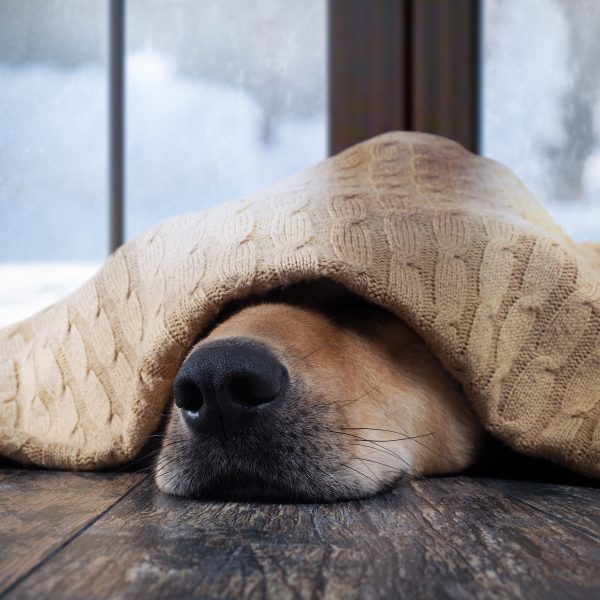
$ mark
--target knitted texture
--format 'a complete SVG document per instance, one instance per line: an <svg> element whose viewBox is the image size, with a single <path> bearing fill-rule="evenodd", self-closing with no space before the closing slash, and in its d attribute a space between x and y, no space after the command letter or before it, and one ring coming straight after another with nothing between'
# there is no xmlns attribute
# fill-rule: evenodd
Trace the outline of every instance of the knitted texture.
<svg viewBox="0 0 600 600"><path fill-rule="evenodd" d="M29 319L0 331L0 453L17 460L55 468L92 469L115 465L135 457L156 427L170 397L172 381L184 356L201 330L228 301L280 286L326 276L395 313L414 328L462 385L485 428L519 452L548 458L589 476L600 475L600 250L592 244L577 245L559 229L542 207L504 166L471 154L450 140L417 133L388 133L358 145L262 193L201 213L184 215L162 223L116 251L94 277L73 294Z"/></svg>

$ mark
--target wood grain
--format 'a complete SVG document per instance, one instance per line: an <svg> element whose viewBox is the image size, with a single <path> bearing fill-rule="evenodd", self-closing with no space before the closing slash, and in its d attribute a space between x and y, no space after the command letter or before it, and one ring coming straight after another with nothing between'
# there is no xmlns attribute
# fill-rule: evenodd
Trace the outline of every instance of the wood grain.
<svg viewBox="0 0 600 600"><path fill-rule="evenodd" d="M402 484L392 492L368 501L318 505L244 504L203 502L169 497L157 491L150 480L146 480L10 592L8 598L164 598L168 597L205 598L444 598L594 598L600 593L600 555L597 537L600 517L598 489L569 486L458 477L414 481Z"/></svg>
<svg viewBox="0 0 600 600"><path fill-rule="evenodd" d="M96 518L110 507L144 477L136 474L108 475L52 472L28 470L8 470L0 472L0 594L15 584L92 522Z"/></svg>

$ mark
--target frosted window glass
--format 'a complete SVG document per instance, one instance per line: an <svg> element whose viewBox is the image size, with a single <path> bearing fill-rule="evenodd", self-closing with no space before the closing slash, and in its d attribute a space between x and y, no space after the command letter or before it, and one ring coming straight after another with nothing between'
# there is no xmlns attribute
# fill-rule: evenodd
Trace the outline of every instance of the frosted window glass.
<svg viewBox="0 0 600 600"><path fill-rule="evenodd" d="M87 278L106 254L107 242L106 153L106 5L102 0L0 0L0 326L24 317L65 294Z"/></svg>
<svg viewBox="0 0 600 600"><path fill-rule="evenodd" d="M484 0L483 63L483 153L504 163L514 170L539 199L543 201L562 227L577 240L600 239L600 33L600 3L596 0Z"/></svg>
<svg viewBox="0 0 600 600"><path fill-rule="evenodd" d="M165 217L187 211L196 211L236 197L254 192L317 162L326 156L326 0L260 0L253 2L238 0L191 1L129 0L127 19L127 233L130 237Z"/></svg>

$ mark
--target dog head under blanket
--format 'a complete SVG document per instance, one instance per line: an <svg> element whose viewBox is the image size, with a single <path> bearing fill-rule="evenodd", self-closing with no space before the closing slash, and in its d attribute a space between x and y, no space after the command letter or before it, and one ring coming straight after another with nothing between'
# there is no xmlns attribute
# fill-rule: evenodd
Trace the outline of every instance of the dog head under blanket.
<svg viewBox="0 0 600 600"><path fill-rule="evenodd" d="M488 159L475 156L449 140L419 133L388 133L358 145L262 193L201 213L184 215L162 223L116 251L94 277L75 293L27 320L0 331L0 455L20 461L53 468L94 469L117 465L136 457L160 421L181 363L203 331L230 302L296 283L326 278L391 312L413 329L461 384L484 429L521 453L544 457L591 477L600 475L600 254L596 246L576 244L560 230L537 201L507 169Z"/></svg>

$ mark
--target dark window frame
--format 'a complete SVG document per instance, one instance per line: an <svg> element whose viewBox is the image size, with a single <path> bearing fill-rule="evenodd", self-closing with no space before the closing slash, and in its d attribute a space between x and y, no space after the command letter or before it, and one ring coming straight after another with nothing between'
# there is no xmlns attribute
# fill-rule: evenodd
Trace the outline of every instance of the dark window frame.
<svg viewBox="0 0 600 600"><path fill-rule="evenodd" d="M124 243L125 236L125 96L126 82L125 78L126 28L126 11L125 0L109 0L108 9L108 125L109 230L109 251L113 252Z"/></svg>
<svg viewBox="0 0 600 600"><path fill-rule="evenodd" d="M457 141L476 153L480 148L480 74L481 0L329 0L329 147L332 154L373 136L391 130L414 130L446 136Z"/></svg>

